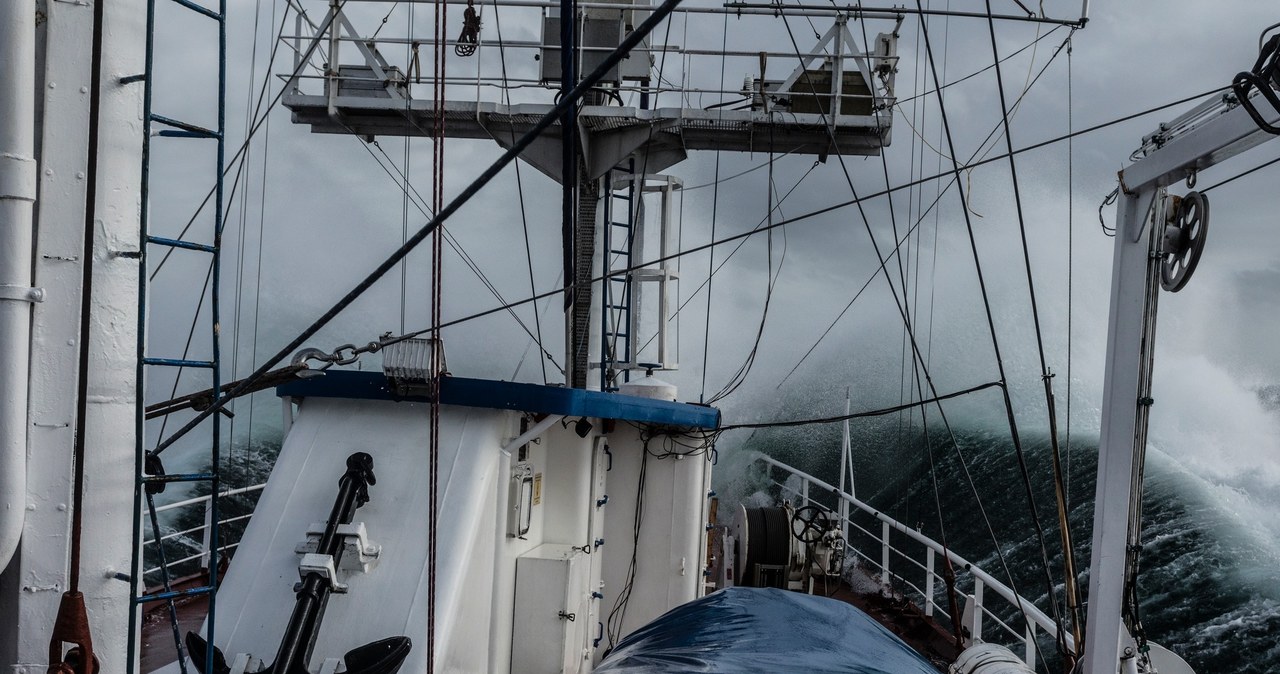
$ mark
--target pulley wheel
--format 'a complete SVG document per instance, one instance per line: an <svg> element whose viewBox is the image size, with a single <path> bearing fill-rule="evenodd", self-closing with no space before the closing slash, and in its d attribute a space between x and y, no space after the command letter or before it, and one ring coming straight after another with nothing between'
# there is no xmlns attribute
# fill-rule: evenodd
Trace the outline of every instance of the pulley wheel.
<svg viewBox="0 0 1280 674"><path fill-rule="evenodd" d="M1184 288L1194 272L1204 248L1209 220L1209 201L1201 192L1191 191L1181 199L1174 222L1166 227L1164 244L1162 248L1161 275L1161 286L1166 291L1177 292Z"/></svg>

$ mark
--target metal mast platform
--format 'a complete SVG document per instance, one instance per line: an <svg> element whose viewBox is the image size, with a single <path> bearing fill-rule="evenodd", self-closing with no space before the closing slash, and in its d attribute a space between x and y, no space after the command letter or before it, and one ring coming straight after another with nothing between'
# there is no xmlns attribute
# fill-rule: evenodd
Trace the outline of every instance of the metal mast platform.
<svg viewBox="0 0 1280 674"><path fill-rule="evenodd" d="M646 353L631 332L654 311L659 333L664 332L678 274L664 266L619 272L625 288L605 288L595 275L615 272L621 255L629 262L654 258L643 251L645 216L642 200L626 197L627 213L614 213L608 205L637 182L663 181L658 174L698 150L783 154L875 156L890 143L898 29L903 17L898 12L838 11L792 24L786 19L802 10L701 5L688 0L604 78L572 115L572 133L565 139L563 117L545 131L520 157L565 187L565 277L571 300L566 302L567 385L608 389L626 380L631 370L675 370L677 359L667 353ZM408 30L377 30L398 8L381 0L332 1L324 14L300 14L289 37L295 59L282 100L297 122L317 133L351 134L370 139L381 136L487 139L509 148L555 106L557 94L592 70L653 10L648 1L494 0L449 13L442 33L459 37L448 41L442 96L437 96L434 57L438 50L429 21ZM674 219L661 213L650 241L676 240ZM650 307L637 307L639 282L657 286ZM797 40L802 25L818 39L805 51ZM572 68L560 62L563 40L571 40ZM567 180L561 168L572 154L578 163ZM479 25L475 31L463 21L467 11ZM571 14L573 31L560 19ZM438 8L462 2L440 0Z"/></svg>

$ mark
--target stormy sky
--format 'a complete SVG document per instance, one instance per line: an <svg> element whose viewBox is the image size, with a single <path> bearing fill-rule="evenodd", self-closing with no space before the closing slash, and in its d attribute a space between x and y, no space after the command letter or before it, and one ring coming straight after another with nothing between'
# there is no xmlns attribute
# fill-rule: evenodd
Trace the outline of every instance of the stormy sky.
<svg viewBox="0 0 1280 674"><path fill-rule="evenodd" d="M897 258L888 261L900 297L905 295L940 393L994 380L997 374L960 198L945 179L815 216L749 238L730 259L735 244L717 248L709 322L706 302L707 252L680 258L679 372L663 373L691 401L722 389L755 347L758 354L742 386L720 404L729 422L824 415L840 410L848 387L856 409L896 404L902 396L904 337L901 319L868 237L869 228L883 252L938 198L901 254L907 290L901 288ZM353 136L312 134L276 105L253 141L227 218L223 297L224 355L243 376L327 308L427 219L403 198L402 170L417 193L431 198L432 141L379 137L375 146ZM1280 480L1277 421L1256 390L1280 383L1274 336L1280 326L1276 170L1270 168L1211 191L1211 230L1200 268L1184 292L1161 295L1152 441L1197 471L1273 493ZM1009 103L1027 91L1010 123L1015 148L1230 84L1231 76L1253 64L1260 30L1280 19L1266 2L1145 1L1092 3L1089 23L1063 47L1070 30L1046 24L1000 22L996 40L1001 57L1036 43L1000 65ZM1046 356L1064 405L1070 367L1073 429L1097 432L1112 240L1101 232L1098 207L1143 136L1191 103L1079 137L1067 142L1018 155L1016 161ZM679 203L683 249L723 237L758 227L772 203L779 222L886 188L950 170L951 161L917 18L908 16L900 28L892 143L883 157L828 157L699 152L669 171L690 187ZM556 288L560 267L558 186L528 165L508 169L446 225L458 244L508 302ZM1001 349L1022 425L1044 427L1039 365L1008 161L997 161L965 173L963 182ZM286 44L267 67L284 3L231 0L227 117L231 149L238 147L265 77L270 104L294 61ZM678 18L658 29L656 42L694 49L770 50L766 78L782 79L798 65L791 44L808 50L831 17L729 17L706 14ZM209 27L160 3L156 111L213 124L216 59ZM410 256L404 278L395 270L311 341L323 349L428 325L430 254L425 246ZM449 369L457 375L543 381L537 347L505 311L445 331ZM176 235L210 187L214 155L190 143L156 141L151 206L153 234ZM994 69L945 89L944 102L958 159L1000 155L1004 147ZM481 53L447 60L449 77L495 77L505 65L511 78L537 78L533 50L511 48L503 61L493 42L538 39L538 11L484 6ZM155 275L151 342L181 353L205 271L198 256L178 253ZM934 17L927 25L940 78L952 83L993 63L986 20ZM432 38L431 4L353 2L347 10L358 30L394 39L383 55L403 68L413 58L405 43ZM659 56L667 84L734 91L760 68L757 56L728 58ZM448 321L501 304L454 252L446 246L443 316ZM444 194L451 199L499 153L492 142L451 139L445 143ZM563 318L556 299L515 309L530 330L539 318L546 349L563 364ZM1202 188L1278 156L1280 148L1264 146L1199 176ZM655 107L707 107L734 94L663 92ZM975 419L1003 417L997 394L989 392L955 406ZM450 84L449 99L501 96L496 87ZM1081 2L1046 0L1042 11L1057 18L1078 17ZM431 46L422 45L420 97L430 97ZM252 423L268 430L278 424L267 393ZM513 102L548 100L548 93L531 86L511 91ZM445 32L452 37L461 27L461 6L453 5ZM762 337L755 343L771 275L775 278ZM952 10L984 11L984 2L951 0ZM309 16L319 22L328 3L304 1ZM867 21L867 35L892 30L893 21ZM1017 13L1014 1L992 0L996 12ZM554 363L545 362L548 381L562 381ZM866 290L838 321L834 320L869 279ZM208 345L201 322L193 353ZM183 381L178 393L205 385L195 378ZM209 232L207 210L191 231ZM532 289L524 236L526 226L532 255ZM708 184L754 167L760 168L713 187ZM153 378L154 398L171 385ZM240 436L250 423L242 413L235 423ZM283 34L296 34L292 11ZM359 58L348 44L342 62Z"/></svg>

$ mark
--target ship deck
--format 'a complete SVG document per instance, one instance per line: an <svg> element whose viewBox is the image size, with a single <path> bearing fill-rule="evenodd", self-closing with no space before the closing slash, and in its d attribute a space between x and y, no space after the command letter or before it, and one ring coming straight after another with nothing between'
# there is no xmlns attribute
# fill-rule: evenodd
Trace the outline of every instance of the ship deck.
<svg viewBox="0 0 1280 674"><path fill-rule="evenodd" d="M859 608L895 634L927 659L942 672L960 654L954 640L942 626L909 601L893 596L887 596L875 580L858 571L853 585L845 581L829 596ZM175 661L177 657L168 608L164 601L145 604L142 624L141 671L145 674L156 671ZM199 631L208 612L208 597L201 595L176 601L175 606L179 622L179 634L184 638L187 631ZM201 575L180 580L174 584L174 589L194 588L205 581ZM854 585L872 590L856 589Z"/></svg>

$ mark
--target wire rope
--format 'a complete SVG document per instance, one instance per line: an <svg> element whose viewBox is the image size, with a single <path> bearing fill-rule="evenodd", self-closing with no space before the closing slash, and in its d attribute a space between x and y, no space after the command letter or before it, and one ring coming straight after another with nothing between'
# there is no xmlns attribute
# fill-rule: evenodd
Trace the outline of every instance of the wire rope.
<svg viewBox="0 0 1280 674"><path fill-rule="evenodd" d="M980 294L984 307L984 312L991 339L999 380L1007 384L1007 378L983 272L970 212L964 194L964 188L957 183L957 191L964 206L963 213L979 285ZM1007 385L1000 387L1011 436L1023 475L1024 484L1030 501L1033 521L1039 533L1040 527L1034 505L1034 500L1026 473L1025 460ZM953 168L958 180L960 173L960 163L954 159L955 149L949 122L947 117L945 103L939 93L938 106L946 140L952 159ZM1027 620L1024 607L1003 552L997 542L996 549L1012 589L1017 597L1019 610ZM928 34L927 23L923 23L923 30L927 57L935 84L940 82ZM969 481L980 511L986 519L986 510L981 501L975 486ZM994 541L994 530L987 519L988 528ZM921 7L921 0L916 0L917 8ZM1049 587L1051 599L1053 587L1051 582ZM1061 633L1061 623L1056 619Z"/></svg>
<svg viewBox="0 0 1280 674"><path fill-rule="evenodd" d="M412 97L408 80L410 67L406 65L405 81L406 92L403 111L405 119L403 145L403 164L400 172L402 177L401 224L401 246L407 240L409 233L409 207L410 197L408 187L410 182L412 139L410 132ZM400 333L405 331L407 307L408 285L408 258L400 262L400 284L399 313ZM412 64L418 46L413 42L415 3L408 4L408 18L406 22L405 43L405 54L406 64ZM378 33L386 24L388 19L399 3L395 2L386 14L371 39L376 39Z"/></svg>
<svg viewBox="0 0 1280 674"><path fill-rule="evenodd" d="M579 84L568 101L559 101L518 143L519 147L509 148L487 169L460 193L448 207L419 230L405 248L396 251L366 278L280 351L266 361L251 375L161 444L161 450L169 446L196 425L221 410L229 399L244 393L272 367L289 355L359 296L403 256L471 198L536 137L537 133L552 124L555 116L587 88ZM1220 87L1207 92L1183 98L1091 126L1069 134L1048 139L1016 150L1017 155L1090 133L1222 91L1228 87ZM950 171L897 186L890 190L860 196L772 223L771 227L807 220L889 193L950 176ZM695 253L759 233L753 230L659 257L631 267L601 275L591 281L599 281L630 272L643 267ZM444 322L442 328L461 324L512 308L564 293L565 288L558 288L495 307L470 313ZM665 16L678 0L667 0L651 16ZM644 36L637 30L626 37L624 48L629 49ZM616 64L621 57L615 54L608 57L591 77L603 74L603 66ZM406 339L420 335L424 331L412 331L390 341ZM1004 159L1002 154L982 160L979 165Z"/></svg>
<svg viewBox="0 0 1280 674"><path fill-rule="evenodd" d="M869 284L882 270L876 269L855 295L836 316L815 342L778 384L778 388L788 380L807 359L821 342L849 310ZM950 181L937 194L929 207L925 208L908 231L908 235L918 230L926 216L931 212L935 214L933 271L936 277L936 267L938 211L936 209L942 198L958 181L956 175L939 173L938 175L950 175ZM1048 67L1061 51L1061 47L1031 83L1032 87L1046 71ZM885 190L865 197L869 199L895 192L904 188L900 187ZM985 139L970 158L969 167L978 165L973 160L985 145ZM895 246L890 252L891 256L896 255L901 247L906 242L905 238L897 241ZM988 140L999 132L1001 124L997 123L986 136ZM907 183L906 188L911 189L920 184L921 180L913 180ZM929 317L930 335L932 330L932 303ZM937 153L937 159L940 165L943 155ZM1029 89L1023 92L1022 97L1029 93ZM991 160L1004 158L1004 154ZM926 366L930 360L926 357ZM1066 45L1065 40L1062 46Z"/></svg>
<svg viewBox="0 0 1280 674"><path fill-rule="evenodd" d="M413 194L409 201L424 217L432 218L433 212L413 183L408 180L377 141L371 143L359 142L389 178L403 190L406 184L405 195ZM441 228L446 242L491 294L500 302L506 302L502 294L456 238L447 228ZM508 312L520 327L537 343L545 358L551 360L552 364L563 371L550 353L543 345L542 341L513 309ZM385 163L369 150L368 145L376 147L385 159Z"/></svg>
<svg viewBox="0 0 1280 674"><path fill-rule="evenodd" d="M158 447L157 452L162 451L213 414L220 413L228 401L246 392L274 366L285 359L365 292L476 194L521 153L546 129L612 68L660 22L664 20L681 0L664 0L637 28L625 37L619 47L608 54L595 69L547 112L511 147L505 151L428 222L423 225L406 244L395 251L346 294L318 318L238 385L199 413Z"/></svg>
<svg viewBox="0 0 1280 674"><path fill-rule="evenodd" d="M223 179L233 170L229 165L236 164L240 167L236 171L243 170L243 164L237 164L259 130L269 117L270 110L274 110L284 96L284 92L300 77L303 69L307 68L310 63L311 55L317 50L324 51L320 46L321 37L324 33L333 23L335 13L330 13L320 25L316 27L316 34L298 60L298 64L284 81L283 85L273 98L265 110L261 110L262 103L269 89L270 77L262 78L262 86L259 92L259 101L253 116L256 120L252 128L234 154L227 162L227 168L223 169ZM176 238L180 239L185 235L212 199L218 188L215 181L214 187L210 187L204 198L193 213ZM275 57L283 43L284 29L284 24L288 22L288 11L293 5L289 3L280 22L280 28L275 37L275 44L271 49L271 57L268 61L268 71L275 62ZM174 252L171 247L156 265L156 269L152 271L149 280L154 280ZM341 13L348 0L338 0L337 10ZM239 181L233 179L232 188ZM306 13L303 9L301 13L305 18ZM262 114L256 114L260 109Z"/></svg>
<svg viewBox="0 0 1280 674"><path fill-rule="evenodd" d="M1280 163L1280 157L1276 158L1232 176L1219 182L1200 190L1201 193L1205 193L1231 183L1270 166Z"/></svg>
<svg viewBox="0 0 1280 674"><path fill-rule="evenodd" d="M770 227L776 228L789 224L808 220L895 192L917 185L948 178L954 179L954 171L947 171L898 185L889 190L882 190L830 205L799 215L774 222ZM1058 143L1173 107L1227 89L1222 87L1203 94L1188 97L1095 125L1069 134L1056 137L1016 150L1016 155L1054 145ZM714 247L728 244L763 232L767 229L763 227L732 235L681 251L657 257L617 270L594 277L590 282L597 282L636 271L644 267L698 253ZM505 304L471 313L446 321L443 327L449 327L480 319L499 312L565 293L566 288L555 288ZM1003 153L974 163L962 166L962 170L998 161L1005 158ZM421 335L428 331L424 329L409 332L395 339L406 339Z"/></svg>
<svg viewBox="0 0 1280 674"><path fill-rule="evenodd" d="M756 332L753 345L743 363L720 391L707 400L706 404L713 404L733 393L744 383L754 365L766 324L777 279L782 269L782 260L780 260L776 274L773 269L773 238L771 233L766 240L766 293L759 323ZM766 219L771 224L775 208L774 201L776 190L773 172L773 155L771 151L766 191L767 202ZM770 135L772 142L773 128L771 118Z"/></svg>
<svg viewBox="0 0 1280 674"><path fill-rule="evenodd" d="M267 184L269 168L271 129L270 120L266 120L264 127L261 180L259 192L259 205L253 317L252 321L253 329L249 363L257 362L260 329L263 251L265 246L265 231L267 196ZM246 448L252 449L253 438L254 407L251 395L248 412ZM272 2L272 17L274 23L275 15L275 4Z"/></svg>
<svg viewBox="0 0 1280 674"><path fill-rule="evenodd" d="M1074 140L1070 138L1067 142L1067 184L1068 188L1067 221L1068 246L1067 297L1068 303L1066 345L1066 375L1067 383L1065 451L1066 464L1065 477L1065 490L1068 507L1071 501L1070 496L1072 456L1072 416L1073 382L1072 375L1073 353L1074 278ZM1069 134L1073 129L1073 71L1072 56L1073 46L1069 40L1067 50L1067 126Z"/></svg>
<svg viewBox="0 0 1280 674"><path fill-rule="evenodd" d="M793 194L820 163L815 160L797 182L777 199L774 208L781 216L781 206ZM739 239L734 248L713 270L708 279L719 273L728 263L731 258L744 246L747 239ZM684 309L688 306L702 289L708 285L705 279L677 308L670 318L674 319L679 316ZM764 228L768 222L768 215L762 217L756 228ZM657 338L656 331L640 348L645 348ZM677 262L684 257L676 257Z"/></svg>
<svg viewBox="0 0 1280 674"><path fill-rule="evenodd" d="M887 259L880 250L879 244L872 232L870 222L863 208L855 186L842 154L837 153L837 158L851 193L858 202L858 211L888 285L901 319L909 326L909 317L887 270ZM1016 591L1016 584L1005 559L998 539L990 522L963 458L963 454L949 423L942 405L938 403L939 414L951 438L955 452L960 459L963 472L976 499L978 508L987 524L987 528L994 544L1011 587ZM922 30L935 84L940 83L933 58L926 25ZM804 63L797 42L784 15L783 22L787 29L795 53L804 68ZM911 340L913 355L918 360L922 360L921 352L912 331L908 330ZM929 373L926 369L923 374L931 392L936 396L937 392ZM941 97L939 93L939 105L943 120L944 129L947 128L945 110L941 104ZM823 114L824 125L828 130L832 143L836 144L834 136L830 131L830 127L825 124L825 114ZM1006 388L1000 388L1007 401L1008 393ZM810 81L811 92L817 99L817 94ZM970 218L967 206L965 210L966 222ZM954 147L950 151L954 158ZM959 163L953 159L953 166ZM893 190L885 190L886 195ZM1033 644L1038 652L1038 644ZM1001 371L1001 380L1005 380ZM1023 608L1019 602L1019 610ZM920 6L919 0L916 7Z"/></svg>
<svg viewBox="0 0 1280 674"><path fill-rule="evenodd" d="M909 409L932 405L948 400L995 388L1003 388L1003 383L998 380L943 394L936 394L931 398L912 401L878 409L825 417L793 419L763 422L755 422L724 425L717 429L718 433L734 430L789 427L837 423L849 420L889 415Z"/></svg>
<svg viewBox="0 0 1280 674"><path fill-rule="evenodd" d="M1052 391L1052 374L1048 366L1029 251L1024 210L1011 129L996 36L995 26L990 0L986 0L992 57L996 62L995 72L1005 145L1013 189L1014 202L1037 350L1045 393L1045 400L1050 428L1050 440L1055 471L1055 487L1061 497L1062 471L1059 455L1055 404ZM1006 406L1014 448L1040 550L1047 595L1057 629L1056 639L1060 655L1070 660L1071 656L1066 644L1066 625L1055 589L1046 539L1039 516L1028 468L1010 398L1006 394ZM1005 377L996 341L994 324L988 317L1002 381ZM1064 526L1064 554L1070 556L1074 554L1069 544L1070 534ZM1066 518L1064 502L1059 517ZM952 138L948 129L947 135L949 145ZM974 249L975 266L979 263ZM1067 579L1068 588L1074 579ZM984 286L984 305L986 300Z"/></svg>
<svg viewBox="0 0 1280 674"><path fill-rule="evenodd" d="M708 254L708 274L705 284L707 288L701 380L699 402L705 402L706 384L708 371L712 293L712 281L714 274L715 249L711 248ZM715 155L715 166L712 184L713 190L711 220L709 239L714 241L716 232L720 178L721 151L717 149ZM723 90L727 57L728 14L725 13L722 31L722 49L720 71L720 89ZM701 286L689 296L697 296ZM766 164L772 166L772 154ZM750 169L737 175L743 175L755 169ZM718 120L723 116L718 113Z"/></svg>
<svg viewBox="0 0 1280 674"><path fill-rule="evenodd" d="M529 231L529 226L522 177L520 170L520 162L516 161L514 165L522 228L526 257L526 265L528 274L530 293L536 293L536 287ZM502 80L505 84L508 78L506 55L506 44L503 37L498 0L493 0L493 13L496 31ZM541 325L542 320L535 303L533 311L536 334L533 339L542 353L539 360L544 385L549 383L546 366L547 357L550 353L544 346ZM510 106L510 87L503 87L503 95L506 102ZM509 142L515 143L514 127L511 127ZM524 361L523 354L516 368L517 375ZM556 366L563 374L563 368ZM528 347L525 352L527 356Z"/></svg>

